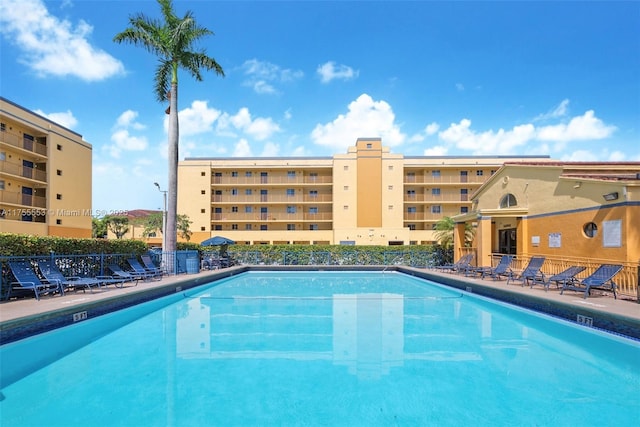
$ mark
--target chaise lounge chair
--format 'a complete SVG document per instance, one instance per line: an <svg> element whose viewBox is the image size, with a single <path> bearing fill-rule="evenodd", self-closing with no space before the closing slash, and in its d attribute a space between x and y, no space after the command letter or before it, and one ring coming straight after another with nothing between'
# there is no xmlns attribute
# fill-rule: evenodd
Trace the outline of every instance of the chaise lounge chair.
<svg viewBox="0 0 640 427"><path fill-rule="evenodd" d="M127 261L134 273L142 275L146 279L150 279L155 278L160 279L162 274L159 270L155 269L154 270L148 269L142 266L139 261L135 258L128 258Z"/></svg>
<svg viewBox="0 0 640 427"><path fill-rule="evenodd" d="M160 276L164 274L163 270L159 267L156 266L149 255L142 255L141 258L145 268L150 271Z"/></svg>
<svg viewBox="0 0 640 427"><path fill-rule="evenodd" d="M64 289L72 288L76 291L82 289L85 293L87 288L93 293L93 286L100 288L100 284L98 280L93 278L85 278L74 276L65 277L59 269L56 264L48 260L40 260L38 263L38 268L45 279L50 283L57 283Z"/></svg>
<svg viewBox="0 0 640 427"><path fill-rule="evenodd" d="M599 289L613 292L614 299L617 299L616 290L616 285L612 278L624 267L622 265L606 264L602 264L589 276L579 281L564 283L560 293L563 294L564 290L573 290L579 292L584 292L585 300L590 293L590 289Z"/></svg>
<svg viewBox="0 0 640 427"><path fill-rule="evenodd" d="M145 276L135 272L131 272L123 270L119 265L115 264L110 264L108 267L111 272L113 273L113 277L121 279L127 282L134 282L135 280L135 285L137 285L139 280L145 279Z"/></svg>
<svg viewBox="0 0 640 427"><path fill-rule="evenodd" d="M469 253L464 255L460 258L455 263L438 266L434 267L437 271L438 270L445 272L458 272L465 271L472 266L471 265L474 255L473 253Z"/></svg>
<svg viewBox="0 0 640 427"><path fill-rule="evenodd" d="M563 287L566 283L570 284L578 280L575 276L585 270L585 267L581 266L571 266L559 273L551 276L545 280L543 276L541 280L535 279L531 282L530 286L531 288L537 284L542 284L547 292L551 284L555 282L556 288L560 288L561 284Z"/></svg>
<svg viewBox="0 0 640 427"><path fill-rule="evenodd" d="M516 273L512 271L509 272L507 278L507 286L512 282L521 282L521 286L528 284L536 280L540 280L544 281L544 274L540 271L545 261L545 257L535 257L531 257L527 266L521 273Z"/></svg>
<svg viewBox="0 0 640 427"><path fill-rule="evenodd" d="M62 295L64 295L64 288L57 282L52 283L45 280L41 280L37 275L29 261L10 261L8 264L11 271L16 280L11 282L8 291L7 299L10 299L12 292L17 293L34 292L36 299L40 301L40 296L45 294L58 292Z"/></svg>
<svg viewBox="0 0 640 427"><path fill-rule="evenodd" d="M488 276L496 280L500 279L502 277L508 277L512 272L510 265L514 258L514 255L502 255L498 264L494 267L480 267L468 270L471 274L480 274L482 279Z"/></svg>

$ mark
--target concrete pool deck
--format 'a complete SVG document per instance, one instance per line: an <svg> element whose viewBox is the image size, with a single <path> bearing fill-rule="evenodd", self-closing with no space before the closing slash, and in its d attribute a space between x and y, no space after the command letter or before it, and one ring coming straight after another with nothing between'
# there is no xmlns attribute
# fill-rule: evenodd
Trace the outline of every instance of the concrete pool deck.
<svg viewBox="0 0 640 427"><path fill-rule="evenodd" d="M247 271L304 271L308 270L325 271L335 270L340 271L397 271L441 283L468 292L509 303L582 324L640 340L640 304L620 294L617 300L610 294L596 290L585 300L582 293L567 291L562 295L552 286L547 293L542 286L523 287L518 284L507 285L506 280L496 281L463 276L458 274L443 273L430 269L394 266L238 266L229 268L186 275L170 276L154 281L140 281L137 286L128 282L122 289L111 286L92 292L68 292L63 296L44 296L38 301L34 297L0 302L0 345L33 335L121 309L200 286L207 283Z"/></svg>

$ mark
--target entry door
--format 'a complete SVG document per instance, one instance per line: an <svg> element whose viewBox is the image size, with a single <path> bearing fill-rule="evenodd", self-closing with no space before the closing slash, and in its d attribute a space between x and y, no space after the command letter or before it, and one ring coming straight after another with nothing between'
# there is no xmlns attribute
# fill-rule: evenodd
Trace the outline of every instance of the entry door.
<svg viewBox="0 0 640 427"><path fill-rule="evenodd" d="M22 189L22 204L28 206L32 206L32 198L33 190L32 188L23 186ZM33 219L31 215L23 215L25 214L21 215L21 220L31 222Z"/></svg>
<svg viewBox="0 0 640 427"><path fill-rule="evenodd" d="M266 207L261 207L260 210L260 216L261 220L267 220L268 218L268 208Z"/></svg>
<svg viewBox="0 0 640 427"><path fill-rule="evenodd" d="M511 229L499 230L499 253L504 254L511 254L515 255L517 250L517 238L516 240L517 233L515 228Z"/></svg>

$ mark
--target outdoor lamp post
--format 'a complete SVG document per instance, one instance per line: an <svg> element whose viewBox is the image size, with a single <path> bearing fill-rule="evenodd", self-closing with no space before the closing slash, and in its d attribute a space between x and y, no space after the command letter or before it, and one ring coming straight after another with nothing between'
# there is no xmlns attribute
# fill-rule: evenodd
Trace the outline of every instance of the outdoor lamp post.
<svg viewBox="0 0 640 427"><path fill-rule="evenodd" d="M162 251L164 252L166 249L166 228L167 206L167 190L162 190L159 184L160 183L154 182L154 184L163 195L163 200L164 202L162 214Z"/></svg>

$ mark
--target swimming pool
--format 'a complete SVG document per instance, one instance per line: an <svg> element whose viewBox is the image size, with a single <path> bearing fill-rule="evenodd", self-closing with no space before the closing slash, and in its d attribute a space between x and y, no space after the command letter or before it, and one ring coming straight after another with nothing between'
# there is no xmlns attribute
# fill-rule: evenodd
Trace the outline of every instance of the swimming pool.
<svg viewBox="0 0 640 427"><path fill-rule="evenodd" d="M636 397L640 380L640 345L634 341L599 332L398 273L274 272L249 272L152 303L154 312L145 304L1 347L2 363L3 378L34 353L63 349L46 364L2 383L0 407L0 424L15 426L32 425L187 426L319 425L372 426L405 425L554 425L635 425L640 419Z"/></svg>

